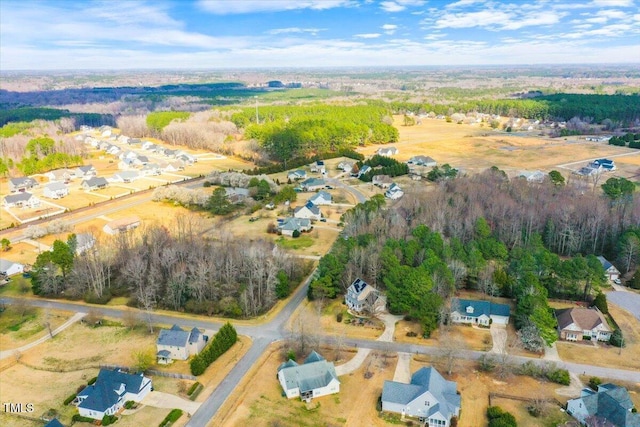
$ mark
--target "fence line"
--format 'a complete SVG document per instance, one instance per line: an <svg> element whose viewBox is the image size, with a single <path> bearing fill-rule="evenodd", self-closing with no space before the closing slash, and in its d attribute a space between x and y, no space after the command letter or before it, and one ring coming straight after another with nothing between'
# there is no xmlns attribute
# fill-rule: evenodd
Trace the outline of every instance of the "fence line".
<svg viewBox="0 0 640 427"><path fill-rule="evenodd" d="M512 395L502 393L492 392L489 395L489 406L492 406L492 401L491 403L492 398L502 398L520 401L525 402L533 402L537 399L532 398ZM562 408L565 406L558 400L554 398L546 398L544 399L539 399L545 402L552 403Z"/></svg>

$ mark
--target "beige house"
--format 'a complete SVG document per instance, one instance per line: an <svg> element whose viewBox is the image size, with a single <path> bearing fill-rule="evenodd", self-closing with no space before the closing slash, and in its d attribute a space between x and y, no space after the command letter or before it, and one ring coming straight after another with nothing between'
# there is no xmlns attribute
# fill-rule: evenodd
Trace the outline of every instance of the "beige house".
<svg viewBox="0 0 640 427"><path fill-rule="evenodd" d="M345 302L349 309L358 313L364 312L373 313L384 311L386 308L386 297L380 293L381 292L358 277L349 287L345 296Z"/></svg>
<svg viewBox="0 0 640 427"><path fill-rule="evenodd" d="M612 331L602 313L596 308L592 309L577 307L566 309L558 310L556 314L560 339L568 341L578 341L588 337L593 340L609 342Z"/></svg>

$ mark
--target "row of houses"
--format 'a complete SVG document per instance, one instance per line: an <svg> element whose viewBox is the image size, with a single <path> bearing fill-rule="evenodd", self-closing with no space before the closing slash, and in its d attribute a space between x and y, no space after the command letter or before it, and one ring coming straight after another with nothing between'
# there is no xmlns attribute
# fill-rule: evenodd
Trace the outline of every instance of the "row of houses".
<svg viewBox="0 0 640 427"><path fill-rule="evenodd" d="M582 176L591 176L599 174L605 172L610 172L616 170L615 162L610 159L603 158L599 159L596 159L588 163L587 166L583 167L573 173Z"/></svg>

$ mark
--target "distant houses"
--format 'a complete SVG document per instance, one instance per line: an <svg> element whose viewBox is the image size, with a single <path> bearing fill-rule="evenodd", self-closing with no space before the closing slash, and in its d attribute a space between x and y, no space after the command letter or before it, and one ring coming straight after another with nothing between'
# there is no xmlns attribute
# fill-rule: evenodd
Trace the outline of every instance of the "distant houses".
<svg viewBox="0 0 640 427"><path fill-rule="evenodd" d="M548 175L543 172L538 170L535 171L523 171L517 176L520 178L524 178L528 182L542 183Z"/></svg>
<svg viewBox="0 0 640 427"><path fill-rule="evenodd" d="M372 177L372 184L384 189L389 188L393 183L392 178L388 175L376 175Z"/></svg>
<svg viewBox="0 0 640 427"><path fill-rule="evenodd" d="M428 156L420 155L412 157L407 161L408 166L409 165L420 166L433 167L437 166L437 162L432 158Z"/></svg>
<svg viewBox="0 0 640 427"><path fill-rule="evenodd" d="M299 397L304 401L309 402L314 398L337 393L340 391L340 382L336 373L333 362L328 362L317 352L313 351L305 360L303 364L299 364L292 360L288 360L280 365L277 370L277 377L284 392L285 396L289 399Z"/></svg>
<svg viewBox="0 0 640 427"><path fill-rule="evenodd" d="M376 153L377 154L381 156L390 157L398 154L399 150L395 147L382 147L377 150Z"/></svg>
<svg viewBox="0 0 640 427"><path fill-rule="evenodd" d="M596 159L590 162L585 166L574 172L575 174L583 176L591 176L605 172L608 172L616 170L615 162L610 159L602 158L600 159Z"/></svg>
<svg viewBox="0 0 640 427"><path fill-rule="evenodd" d="M91 177L95 177L97 174L97 172L94 166L90 165L86 165L84 166L80 166L74 169L75 176L76 178L85 179L87 179Z"/></svg>
<svg viewBox="0 0 640 427"><path fill-rule="evenodd" d="M157 347L157 360L159 364L166 364L170 363L174 360L186 360L191 356L199 354L204 347L208 339L195 327L189 331L185 331L177 325L173 325L171 329L162 329L159 334L156 345Z"/></svg>
<svg viewBox="0 0 640 427"><path fill-rule="evenodd" d="M88 233L77 233L76 236L76 246L75 251L77 255L79 255L89 250L94 246L96 242L96 238L92 234Z"/></svg>
<svg viewBox="0 0 640 427"><path fill-rule="evenodd" d="M67 183L76 177L74 171L70 169L58 169L45 173L45 175L49 180L51 182L62 182Z"/></svg>

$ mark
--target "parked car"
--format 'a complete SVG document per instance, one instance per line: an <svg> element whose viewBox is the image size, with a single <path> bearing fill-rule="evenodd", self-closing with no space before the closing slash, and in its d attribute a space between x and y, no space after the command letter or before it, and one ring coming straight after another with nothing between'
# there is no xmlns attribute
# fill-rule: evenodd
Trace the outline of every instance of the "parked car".
<svg viewBox="0 0 640 427"><path fill-rule="evenodd" d="M260 218L256 217L250 217L249 222L254 222L258 220Z"/></svg>
<svg viewBox="0 0 640 427"><path fill-rule="evenodd" d="M613 278L613 283L619 285L621 285L621 280L618 278L614 279Z"/></svg>
<svg viewBox="0 0 640 427"><path fill-rule="evenodd" d="M320 218L320 222L327 222L327 219L325 218Z"/></svg>

